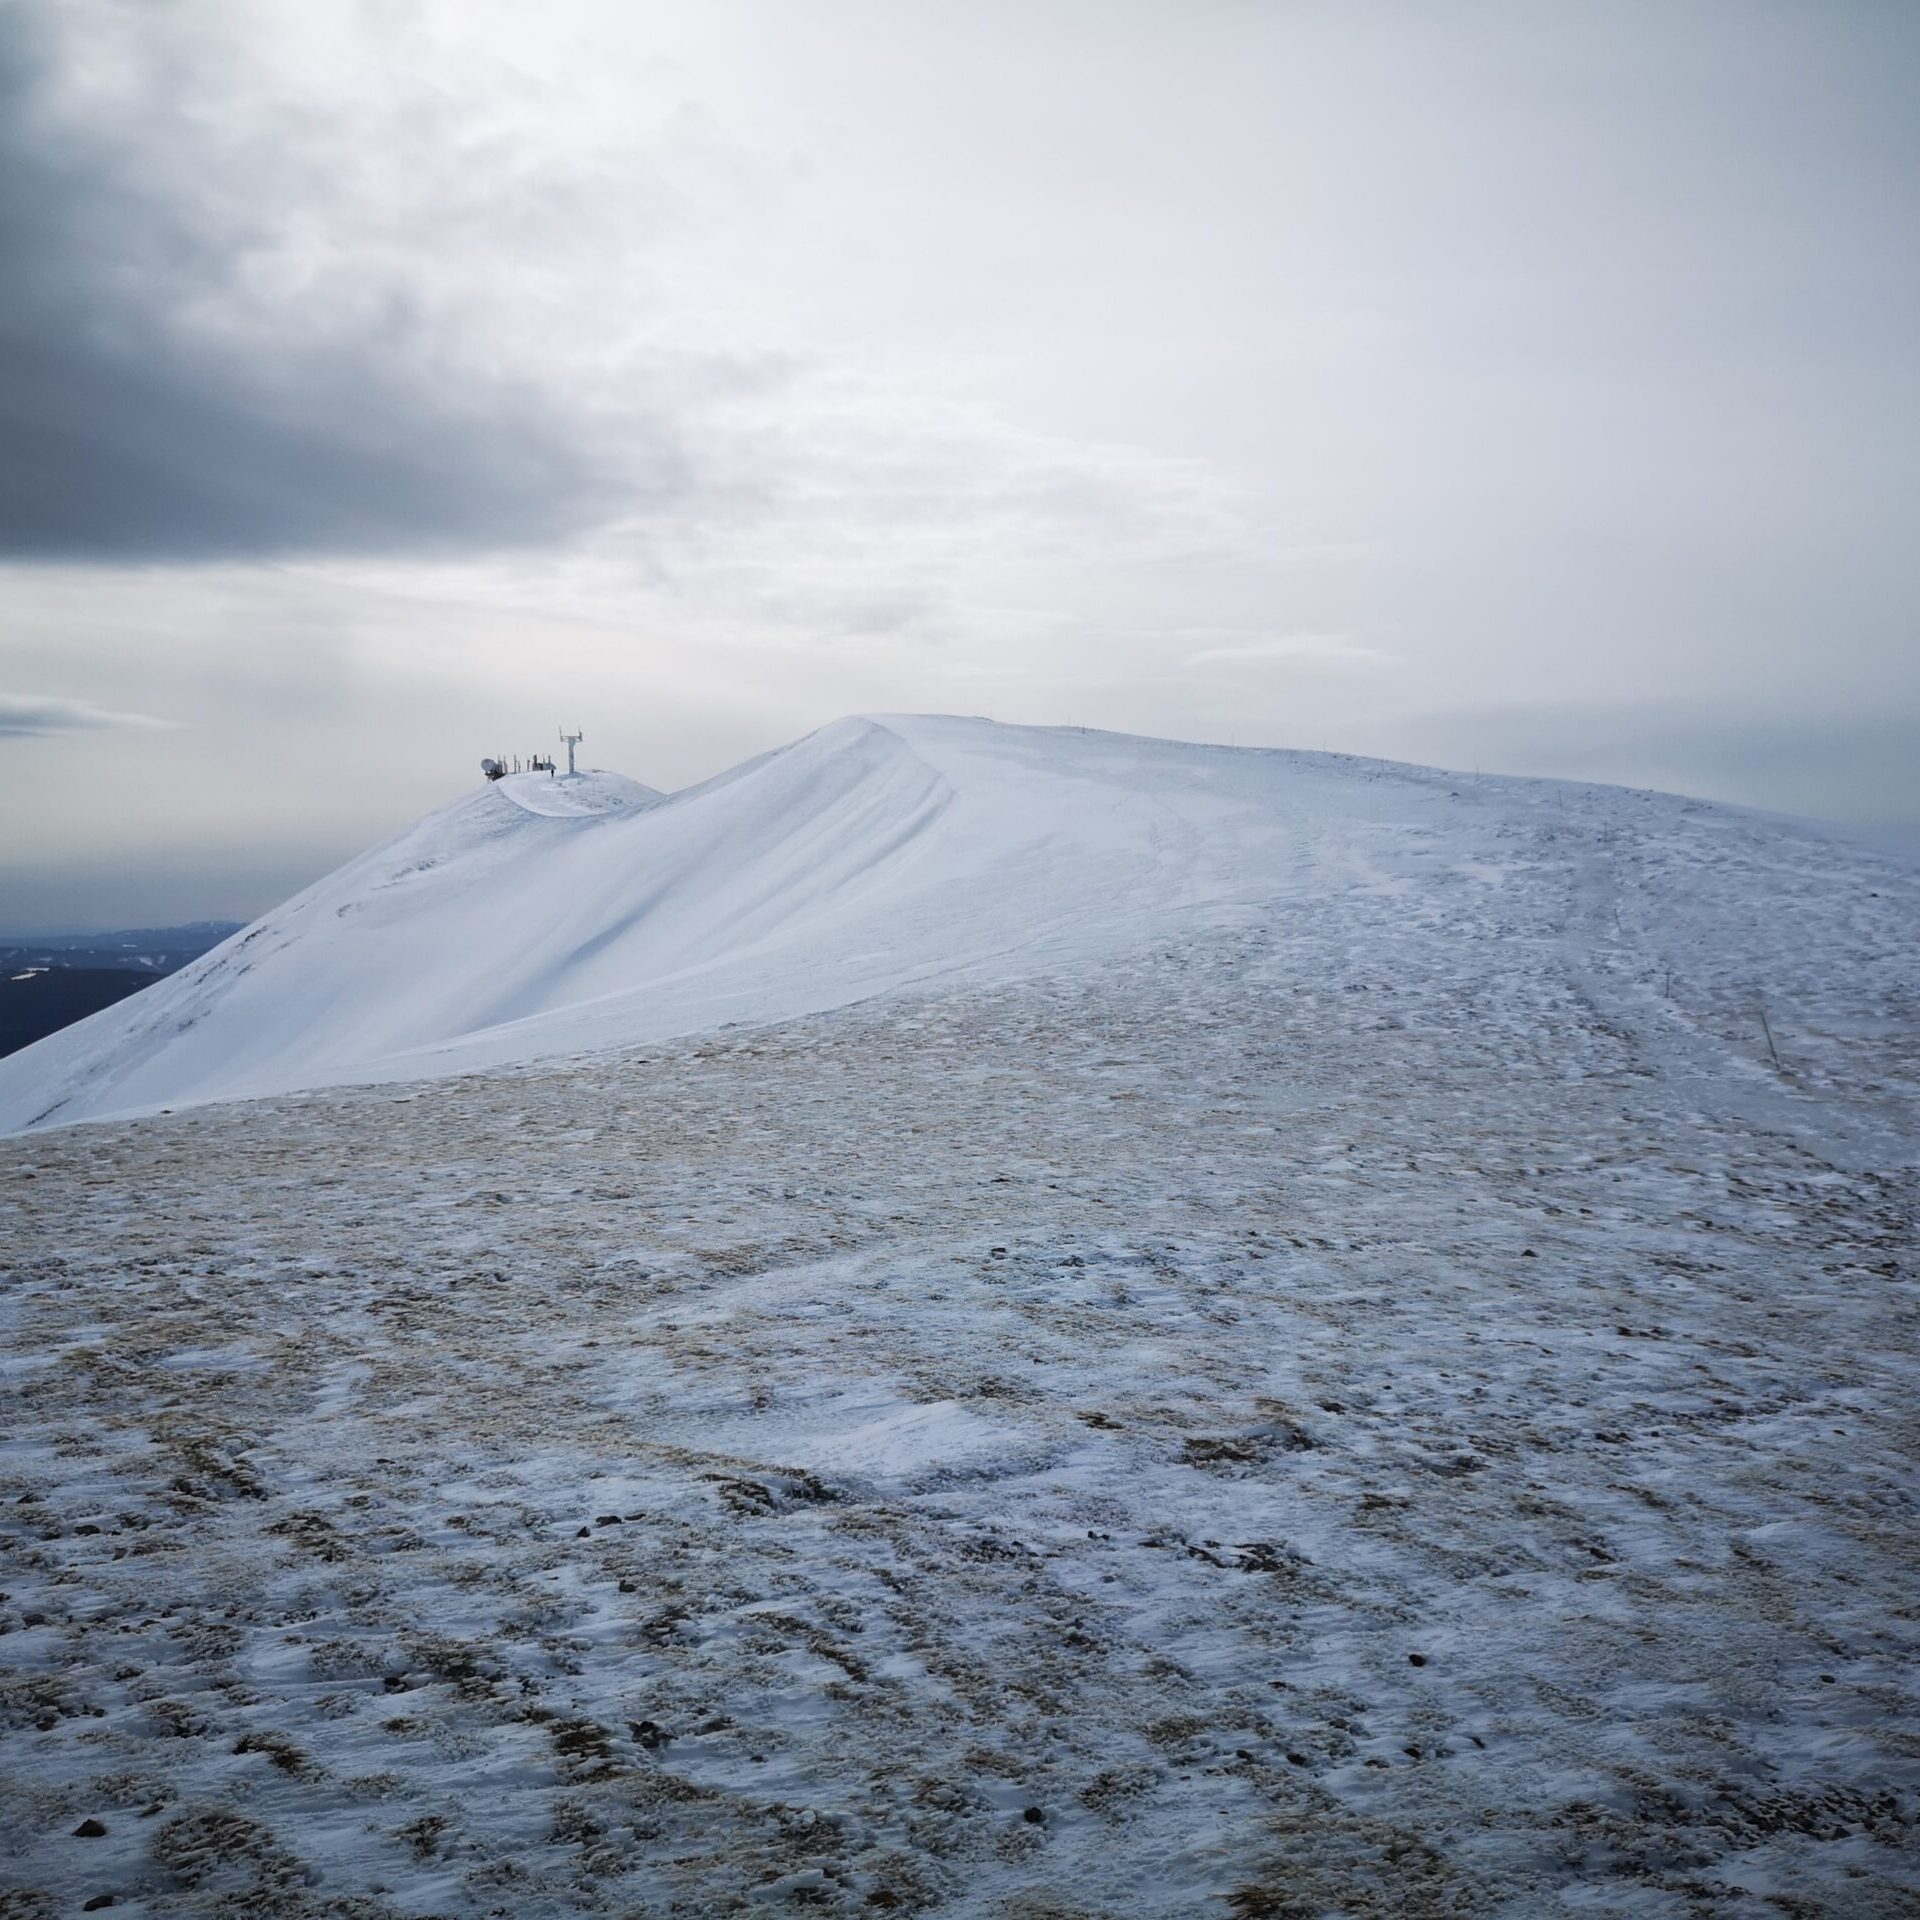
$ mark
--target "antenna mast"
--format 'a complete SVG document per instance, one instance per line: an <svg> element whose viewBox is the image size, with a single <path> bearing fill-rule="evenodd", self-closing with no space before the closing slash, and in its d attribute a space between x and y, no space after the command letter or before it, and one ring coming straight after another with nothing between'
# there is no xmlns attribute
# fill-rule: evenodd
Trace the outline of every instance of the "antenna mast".
<svg viewBox="0 0 1920 1920"><path fill-rule="evenodd" d="M569 734L562 729L560 735L568 750L568 772L569 778L575 777L575 748L584 738L584 731Z"/></svg>

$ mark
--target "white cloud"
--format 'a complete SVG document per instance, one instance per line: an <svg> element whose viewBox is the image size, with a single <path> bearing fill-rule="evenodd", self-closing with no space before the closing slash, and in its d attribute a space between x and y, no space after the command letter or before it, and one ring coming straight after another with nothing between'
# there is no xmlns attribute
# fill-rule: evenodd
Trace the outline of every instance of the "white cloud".
<svg viewBox="0 0 1920 1920"><path fill-rule="evenodd" d="M1398 657L1389 651L1362 644L1345 635L1336 633L1298 632L1254 638L1207 647L1186 656L1186 666L1277 661L1368 667L1386 665Z"/></svg>

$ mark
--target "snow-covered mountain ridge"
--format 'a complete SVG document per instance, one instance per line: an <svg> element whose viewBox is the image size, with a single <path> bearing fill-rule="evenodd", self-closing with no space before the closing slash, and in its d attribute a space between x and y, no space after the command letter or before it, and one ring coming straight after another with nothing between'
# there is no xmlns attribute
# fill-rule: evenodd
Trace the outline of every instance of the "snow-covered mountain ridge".
<svg viewBox="0 0 1920 1920"><path fill-rule="evenodd" d="M1404 895L1410 930L1458 888L1500 896L1510 937L1601 951L1656 1016L1704 1021L1734 1051L1770 1066L1784 1027L1802 1072L1873 1039L1920 946L1920 880L1899 867L1795 824L1665 795L1519 779L1484 779L1340 756L1222 748L941 717L846 719L695 788L666 797L616 775L518 776L468 794L318 882L170 980L0 1064L0 1129L24 1128L336 1084L436 1076L654 1041L738 1022L785 1019L904 989L999 983L1344 896Z"/></svg>

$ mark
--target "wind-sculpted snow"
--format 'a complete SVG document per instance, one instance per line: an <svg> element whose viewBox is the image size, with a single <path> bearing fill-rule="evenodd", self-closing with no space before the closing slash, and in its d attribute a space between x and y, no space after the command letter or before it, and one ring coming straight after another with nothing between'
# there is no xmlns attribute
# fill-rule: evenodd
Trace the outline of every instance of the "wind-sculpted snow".
<svg viewBox="0 0 1920 1920"><path fill-rule="evenodd" d="M1676 961L1697 991L1740 982L1742 1046L1761 1036L1760 1012L1790 1021L1884 996L1914 927L1893 902L1903 876L1885 862L1789 824L1659 795L1522 780L1481 780L1340 757L1224 749L952 719L846 720L689 792L665 798L616 775L517 776L471 794L330 876L164 984L0 1064L0 1129L16 1129L312 1086L421 1077L552 1058L815 1011L906 988L1026 978L1206 926L1245 924L1313 903L1414 888L1437 872L1496 894L1518 919L1557 910L1570 949L1595 938L1597 913L1633 916L1649 967Z"/></svg>
<svg viewBox="0 0 1920 1920"><path fill-rule="evenodd" d="M665 796L623 776L596 770L560 777L552 773L517 773L499 779L491 790L529 814L550 818L578 818L631 813L660 802Z"/></svg>

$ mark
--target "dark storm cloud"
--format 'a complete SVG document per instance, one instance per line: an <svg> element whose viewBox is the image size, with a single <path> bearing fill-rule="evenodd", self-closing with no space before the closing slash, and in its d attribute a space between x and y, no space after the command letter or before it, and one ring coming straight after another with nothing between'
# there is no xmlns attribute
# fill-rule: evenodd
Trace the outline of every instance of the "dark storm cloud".
<svg viewBox="0 0 1920 1920"><path fill-rule="evenodd" d="M146 716L100 708L76 701L43 695L12 695L0 693L0 739L38 737L48 735L118 729L148 729L169 727L172 723Z"/></svg>
<svg viewBox="0 0 1920 1920"><path fill-rule="evenodd" d="M354 300L309 303L292 293L264 296L246 278L259 250L306 212L297 196L325 183L291 151L222 147L218 129L168 95L168 74L106 111L62 83L82 51L87 19L29 6L0 8L0 558L108 562L443 550L543 541L602 518L635 497L676 495L684 477L669 435L652 425L639 464L616 473L598 454L588 415L529 383L467 366L411 296L404 267L372 272Z"/></svg>

